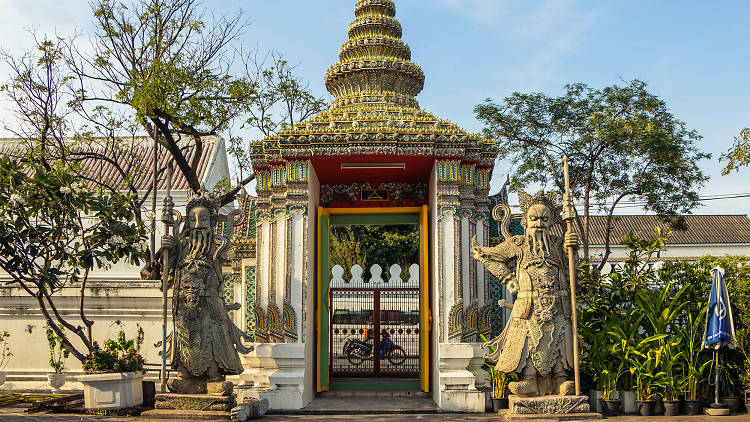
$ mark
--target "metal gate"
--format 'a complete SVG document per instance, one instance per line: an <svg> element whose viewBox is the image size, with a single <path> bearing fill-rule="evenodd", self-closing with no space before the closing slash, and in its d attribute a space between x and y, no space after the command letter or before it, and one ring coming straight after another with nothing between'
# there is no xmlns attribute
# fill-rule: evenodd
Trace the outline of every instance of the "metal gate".
<svg viewBox="0 0 750 422"><path fill-rule="evenodd" d="M414 378L419 377L420 323L419 308L420 292L419 288L330 288L331 313L330 336L330 375L338 377L385 377Z"/></svg>

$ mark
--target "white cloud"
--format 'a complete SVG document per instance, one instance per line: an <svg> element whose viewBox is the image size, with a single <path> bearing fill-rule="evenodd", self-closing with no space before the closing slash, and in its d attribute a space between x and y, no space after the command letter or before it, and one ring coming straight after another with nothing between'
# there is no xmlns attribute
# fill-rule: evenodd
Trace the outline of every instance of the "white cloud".
<svg viewBox="0 0 750 422"><path fill-rule="evenodd" d="M497 38L503 40L506 44L524 46L525 65L511 70L506 74L518 89L536 88L550 80L558 72L560 62L579 48L584 41L586 32L596 20L600 12L589 5L582 5L580 0L543 0L533 1L511 0L438 0L444 5L475 20L480 24L493 27Z"/></svg>

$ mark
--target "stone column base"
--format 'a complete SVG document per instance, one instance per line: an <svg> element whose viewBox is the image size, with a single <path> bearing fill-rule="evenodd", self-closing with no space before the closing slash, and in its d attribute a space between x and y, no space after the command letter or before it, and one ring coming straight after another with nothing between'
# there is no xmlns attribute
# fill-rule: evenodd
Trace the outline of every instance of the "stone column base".
<svg viewBox="0 0 750 422"><path fill-rule="evenodd" d="M245 392L244 398L252 398L260 400L267 399L269 408L275 410L296 410L303 409L306 405L303 398L303 391L296 388L287 390L281 389L270 389L262 391L254 389L250 389Z"/></svg>
<svg viewBox="0 0 750 422"><path fill-rule="evenodd" d="M485 409L485 393L481 391L453 390L443 390L440 392L441 400L440 410L444 411L453 412L480 413L484 413Z"/></svg>

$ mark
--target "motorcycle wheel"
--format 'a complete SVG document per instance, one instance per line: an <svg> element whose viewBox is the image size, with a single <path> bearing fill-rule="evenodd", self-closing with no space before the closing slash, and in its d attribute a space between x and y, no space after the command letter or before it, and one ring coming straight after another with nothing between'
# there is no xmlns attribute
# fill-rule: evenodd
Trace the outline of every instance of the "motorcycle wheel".
<svg viewBox="0 0 750 422"><path fill-rule="evenodd" d="M404 362L406 357L405 352L401 346L397 346L388 353L387 357L390 362L395 365L400 365Z"/></svg>

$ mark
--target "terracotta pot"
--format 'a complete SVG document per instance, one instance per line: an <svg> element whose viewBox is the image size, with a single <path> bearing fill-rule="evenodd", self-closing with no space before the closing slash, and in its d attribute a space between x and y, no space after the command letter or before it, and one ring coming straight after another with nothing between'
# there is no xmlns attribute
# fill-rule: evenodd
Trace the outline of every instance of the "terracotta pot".
<svg viewBox="0 0 750 422"><path fill-rule="evenodd" d="M619 415L622 403L622 400L602 400L603 404L602 405L603 414L606 416L615 416Z"/></svg>
<svg viewBox="0 0 750 422"><path fill-rule="evenodd" d="M664 413L665 416L676 416L680 414L680 408L681 404L680 401L663 401Z"/></svg>
<svg viewBox="0 0 750 422"><path fill-rule="evenodd" d="M654 409L656 402L653 400L645 401L637 400L636 403L637 403L638 413L642 416L654 416Z"/></svg>
<svg viewBox="0 0 750 422"><path fill-rule="evenodd" d="M737 397L720 397L719 402L727 405L730 409L731 413L739 413L742 407L742 402L741 398Z"/></svg>
<svg viewBox="0 0 750 422"><path fill-rule="evenodd" d="M65 374L47 374L48 383L52 389L53 393L59 393L61 392L60 388L65 384L66 378Z"/></svg>
<svg viewBox="0 0 750 422"><path fill-rule="evenodd" d="M698 415L703 414L704 404L702 400L684 400L682 404L682 413L685 415Z"/></svg>

